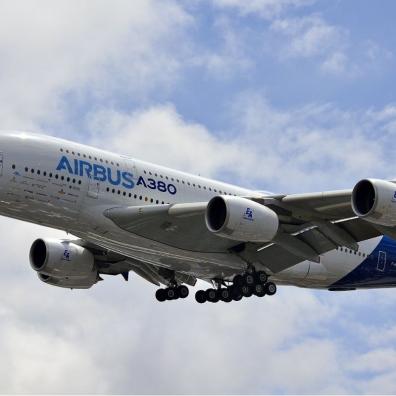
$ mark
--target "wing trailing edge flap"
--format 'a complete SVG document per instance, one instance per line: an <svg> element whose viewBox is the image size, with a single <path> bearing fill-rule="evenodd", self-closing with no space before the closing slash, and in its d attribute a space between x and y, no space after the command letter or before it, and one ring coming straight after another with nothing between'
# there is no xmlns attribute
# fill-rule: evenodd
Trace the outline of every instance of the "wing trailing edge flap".
<svg viewBox="0 0 396 396"><path fill-rule="evenodd" d="M183 283L187 284L191 286L195 286L197 279L193 276L169 270L164 268L160 268L150 264L142 262L137 263L133 262L129 262L132 270L138 275L149 282L157 286L160 286L160 284L168 285L171 281L175 281L178 283Z"/></svg>
<svg viewBox="0 0 396 396"><path fill-rule="evenodd" d="M137 265L135 264L131 264L131 269L138 275L147 281L159 287L161 283L164 283L164 280L160 278L157 274L144 264Z"/></svg>
<svg viewBox="0 0 396 396"><path fill-rule="evenodd" d="M193 276L178 272L171 271L163 268L158 267L149 263L127 257L103 248L97 245L81 239L77 239L72 242L88 249L94 254L96 263L101 274L112 275L122 275L127 282L128 278L128 271L132 270L134 272L150 283L160 287L160 284L168 285L171 277L177 282L187 284L191 286L195 286L197 279Z"/></svg>
<svg viewBox="0 0 396 396"><path fill-rule="evenodd" d="M309 260L314 262L318 262L321 255L340 246L348 246L340 242L333 241L339 237L334 235L332 239L325 233L321 227L313 225L297 233L291 234L284 234L277 240L262 246L255 244L248 244L248 249L240 254L246 259L251 262L259 262L272 272L276 273L297 264L303 260ZM339 235L346 235L357 242L376 237L383 233L366 221L356 218L338 221L334 224L339 232Z"/></svg>
<svg viewBox="0 0 396 396"><path fill-rule="evenodd" d="M340 246L344 246L354 251L358 250L358 242L378 235L378 230L371 225L356 218L351 206L351 190L339 190L315 193L269 196L263 197L258 201L271 208L278 214L282 229L273 242L281 249L300 258L318 262L320 254ZM261 250L269 246L265 245Z"/></svg>

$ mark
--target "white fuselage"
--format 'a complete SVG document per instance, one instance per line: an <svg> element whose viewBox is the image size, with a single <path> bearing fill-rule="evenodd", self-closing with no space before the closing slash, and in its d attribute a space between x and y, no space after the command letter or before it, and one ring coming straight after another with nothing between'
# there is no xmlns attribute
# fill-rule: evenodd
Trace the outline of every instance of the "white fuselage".
<svg viewBox="0 0 396 396"><path fill-rule="evenodd" d="M119 206L136 206L193 202L205 202L218 195L261 196L257 192L129 158L83 145L51 137L17 132L0 134L1 175L0 180L0 214L6 216L66 231L89 242L129 257L159 266L187 273L206 280L219 272L228 275L245 268L247 264L237 256L225 252L211 252L203 250L182 249L122 230L102 214L106 209ZM326 288L356 268L376 247L381 237L359 243L359 253L335 250L323 255L320 263L305 261L274 276L279 283L308 287Z"/></svg>

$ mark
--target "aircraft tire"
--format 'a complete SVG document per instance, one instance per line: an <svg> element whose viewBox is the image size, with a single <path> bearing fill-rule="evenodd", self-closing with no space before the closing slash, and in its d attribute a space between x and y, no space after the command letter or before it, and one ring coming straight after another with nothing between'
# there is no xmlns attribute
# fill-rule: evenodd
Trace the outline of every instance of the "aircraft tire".
<svg viewBox="0 0 396 396"><path fill-rule="evenodd" d="M276 294L277 289L276 285L272 282L268 282L265 286L265 290L267 295L271 296L275 294Z"/></svg>
<svg viewBox="0 0 396 396"><path fill-rule="evenodd" d="M241 286L244 284L244 279L243 275L239 274L238 274L233 278L233 282L234 286L240 287Z"/></svg>
<svg viewBox="0 0 396 396"><path fill-rule="evenodd" d="M222 288L221 290L220 288L219 294L220 300L224 302L231 302L232 300L232 293L230 289L228 288Z"/></svg>
<svg viewBox="0 0 396 396"><path fill-rule="evenodd" d="M244 277L244 284L252 287L256 282L255 276L252 274L247 273Z"/></svg>
<svg viewBox="0 0 396 396"><path fill-rule="evenodd" d="M189 293L189 289L185 285L181 285L177 287L177 292L180 297L180 298L184 299L188 297Z"/></svg>
<svg viewBox="0 0 396 396"><path fill-rule="evenodd" d="M242 293L243 297L247 297L247 298L252 296L252 290L250 286L244 285L243 287L242 285L241 291L241 295Z"/></svg>
<svg viewBox="0 0 396 396"><path fill-rule="evenodd" d="M244 296L240 293L241 294L234 294L232 298L234 302L235 301L240 301L243 297Z"/></svg>
<svg viewBox="0 0 396 396"><path fill-rule="evenodd" d="M263 271L258 271L256 274L256 282L261 284L264 285L267 283L268 279L268 275Z"/></svg>
<svg viewBox="0 0 396 396"><path fill-rule="evenodd" d="M254 287L253 294L257 296L258 297L263 297L266 293L266 289L264 285L260 283L257 283Z"/></svg>
<svg viewBox="0 0 396 396"><path fill-rule="evenodd" d="M206 294L204 290L198 290L195 295L195 300L200 304L202 304L206 302Z"/></svg>
<svg viewBox="0 0 396 396"><path fill-rule="evenodd" d="M179 298L177 291L175 288L167 288L166 290L165 288L166 296L167 300L173 300Z"/></svg>
<svg viewBox="0 0 396 396"><path fill-rule="evenodd" d="M205 291L205 296L207 301L214 303L216 303L219 301L219 297L217 291L217 290L210 288Z"/></svg>
<svg viewBox="0 0 396 396"><path fill-rule="evenodd" d="M157 300L157 301L162 302L163 302L167 299L166 292L164 289L161 288L156 291L155 296Z"/></svg>

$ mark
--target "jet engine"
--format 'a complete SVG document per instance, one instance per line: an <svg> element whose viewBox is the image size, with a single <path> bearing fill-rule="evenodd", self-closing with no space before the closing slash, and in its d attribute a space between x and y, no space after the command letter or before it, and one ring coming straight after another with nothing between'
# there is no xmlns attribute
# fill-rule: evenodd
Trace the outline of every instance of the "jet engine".
<svg viewBox="0 0 396 396"><path fill-rule="evenodd" d="M246 242L267 242L272 240L278 232L279 226L279 220L277 214L272 210L265 206L245 198L230 196L218 196L211 199L208 203L205 216L207 228L211 232L228 239Z"/></svg>
<svg viewBox="0 0 396 396"><path fill-rule="evenodd" d="M51 284L56 283L54 279L68 279L73 280L90 279L89 283L94 279L96 283L97 276L97 271L95 267L95 260L93 254L85 248L73 243L74 241L49 239L37 239L32 245L30 252L30 263L33 269L38 272L41 280Z"/></svg>
<svg viewBox="0 0 396 396"><path fill-rule="evenodd" d="M396 225L396 183L378 179L364 179L357 183L352 192L352 207L355 214L359 217L376 224L392 227Z"/></svg>

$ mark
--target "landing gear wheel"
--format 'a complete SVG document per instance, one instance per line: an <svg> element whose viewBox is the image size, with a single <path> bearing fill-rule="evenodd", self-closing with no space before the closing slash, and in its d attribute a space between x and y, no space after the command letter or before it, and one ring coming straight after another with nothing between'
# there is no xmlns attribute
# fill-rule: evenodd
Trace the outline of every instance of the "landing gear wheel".
<svg viewBox="0 0 396 396"><path fill-rule="evenodd" d="M268 282L265 286L265 290L267 295L271 296L275 294L277 290L277 289L276 285L272 282Z"/></svg>
<svg viewBox="0 0 396 396"><path fill-rule="evenodd" d="M167 298L166 293L164 289L158 289L155 294L157 301L162 302L164 302Z"/></svg>
<svg viewBox="0 0 396 396"><path fill-rule="evenodd" d="M177 290L174 288L167 288L166 290L165 288L166 298L168 300L173 300L179 298L178 293L177 295Z"/></svg>
<svg viewBox="0 0 396 396"><path fill-rule="evenodd" d="M268 275L263 271L258 271L256 274L256 282L261 284L264 285L265 285L268 280Z"/></svg>
<svg viewBox="0 0 396 396"><path fill-rule="evenodd" d="M266 294L265 287L263 284L257 283L254 288L253 293L258 297L262 297Z"/></svg>
<svg viewBox="0 0 396 396"><path fill-rule="evenodd" d="M215 303L219 301L219 296L218 298L217 290L213 289L207 289L205 293L206 299L206 300L210 302Z"/></svg>
<svg viewBox="0 0 396 396"><path fill-rule="evenodd" d="M222 288L221 290L220 288L220 300L224 302L231 302L232 300L232 294L230 289L226 288Z"/></svg>
<svg viewBox="0 0 396 396"><path fill-rule="evenodd" d="M253 286L256 282L255 283L255 278L253 274L249 274L249 273L244 276L244 281L245 285L249 286Z"/></svg>
<svg viewBox="0 0 396 396"><path fill-rule="evenodd" d="M234 286L240 287L241 286L244 284L244 277L241 275L240 274L236 275L233 279L233 282Z"/></svg>
<svg viewBox="0 0 396 396"><path fill-rule="evenodd" d="M178 295L183 299L188 297L189 293L189 289L186 286L182 285L180 286L178 286L177 291Z"/></svg>
<svg viewBox="0 0 396 396"><path fill-rule="evenodd" d="M231 293L231 296L234 301L238 301L240 300L235 300L236 297L237 299L240 295L241 299L243 297L241 292L241 288L234 285L232 286L230 286L229 289Z"/></svg>
<svg viewBox="0 0 396 396"><path fill-rule="evenodd" d="M241 293L244 297L248 297L252 296L252 291L250 287L246 285L245 285L241 287Z"/></svg>
<svg viewBox="0 0 396 396"><path fill-rule="evenodd" d="M205 293L206 295L205 291L201 290L198 290L195 295L195 298L198 303L202 304L206 302L207 301L206 298Z"/></svg>
<svg viewBox="0 0 396 396"><path fill-rule="evenodd" d="M234 300L232 301L240 301L243 297L243 295L241 294L234 294L232 299Z"/></svg>

